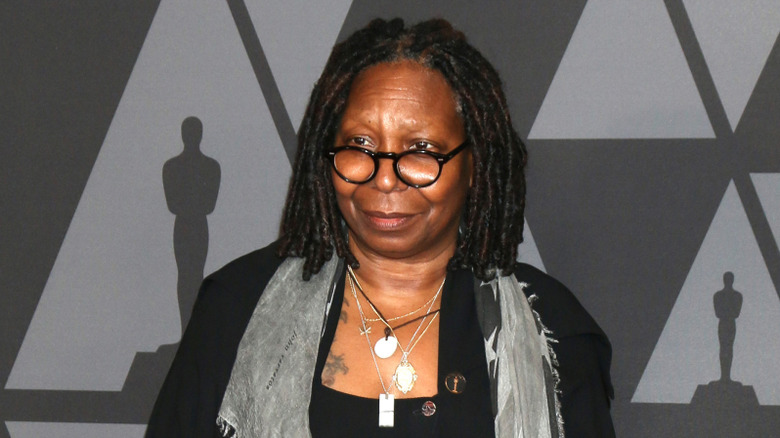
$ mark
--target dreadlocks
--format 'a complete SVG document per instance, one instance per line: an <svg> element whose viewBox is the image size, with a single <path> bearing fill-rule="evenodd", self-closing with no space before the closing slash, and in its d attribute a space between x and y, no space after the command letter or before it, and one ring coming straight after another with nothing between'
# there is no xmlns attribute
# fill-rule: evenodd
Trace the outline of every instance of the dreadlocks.
<svg viewBox="0 0 780 438"><path fill-rule="evenodd" d="M345 228L336 201L328 162L321 152L333 144L353 81L359 73L376 64L410 60L441 73L455 94L473 156L473 183L466 198L456 251L449 264L450 269L464 267L472 269L476 277L486 281L496 276L497 269L509 273L516 262L517 246L522 240L525 187L524 167L527 159L525 147L513 128L498 74L485 58L467 42L464 35L442 19L428 20L405 29L403 20L397 18L390 21L377 19L334 47L321 76L315 85L298 136L298 149L281 225L280 256L296 256L305 258L303 277L308 280L335 252L355 268L358 262L348 248Z"/></svg>

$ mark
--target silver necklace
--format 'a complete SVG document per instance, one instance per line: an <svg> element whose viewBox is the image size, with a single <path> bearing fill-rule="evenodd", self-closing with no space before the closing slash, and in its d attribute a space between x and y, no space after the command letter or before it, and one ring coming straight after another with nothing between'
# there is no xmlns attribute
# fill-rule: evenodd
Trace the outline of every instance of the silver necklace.
<svg viewBox="0 0 780 438"><path fill-rule="evenodd" d="M386 336L380 339L372 350L372 358L375 358L375 354L380 357L389 351L386 357L390 357L395 351L396 347L400 348L402 352L402 358L393 375L393 383L401 392L405 394L411 391L418 377L414 368L408 359L409 355L434 322L439 313L435 313L419 337L417 335L425 323L427 315L423 318L410 339L406 349L403 348L389 323L384 318L367 297L366 297L368 304L390 331L393 336ZM356 282L362 293L362 288L350 266L348 266L350 285L360 313L363 330L370 347L370 342L364 314L357 298L357 294L354 287ZM441 284L428 309L429 315L434 303L443 288L446 277ZM392 341L392 348L387 346Z"/></svg>
<svg viewBox="0 0 780 438"><path fill-rule="evenodd" d="M365 336L380 383L384 392L379 395L379 410L378 423L379 427L394 427L394 396L389 391L385 384L378 366L369 336L369 331L366 327L366 323L360 302L358 300L354 284L350 275L347 276L350 284L352 293L358 308L361 319L361 323L363 328L362 332Z"/></svg>
<svg viewBox="0 0 780 438"><path fill-rule="evenodd" d="M385 331L385 336L380 338L374 346L374 353L382 359L386 359L392 356L395 352L397 348L401 348L402 352L405 351L398 340L391 325L388 322L394 319L386 319L366 295L352 268L348 265L348 273L351 281L355 283L371 308L378 318L372 321L380 321L386 326ZM427 314L422 319L409 342L411 344L422 326L423 326L428 315L431 314L431 310L437 298L441 292L447 277L445 277L433 297L425 303L428 307ZM361 331L361 335L365 329L371 334L371 326L368 326ZM371 319L365 318L365 322L371 322Z"/></svg>
<svg viewBox="0 0 780 438"><path fill-rule="evenodd" d="M427 306L434 302L438 294L434 294L431 298L416 309L409 312L405 314L390 318L386 318L386 321L389 322L396 321L407 317L415 314L419 312ZM366 318L366 322L378 322L382 319L378 317L376 318Z"/></svg>

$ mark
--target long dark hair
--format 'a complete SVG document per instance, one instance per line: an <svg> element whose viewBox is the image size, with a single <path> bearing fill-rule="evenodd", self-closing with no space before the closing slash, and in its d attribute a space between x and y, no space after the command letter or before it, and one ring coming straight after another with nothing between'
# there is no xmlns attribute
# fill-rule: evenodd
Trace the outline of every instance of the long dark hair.
<svg viewBox="0 0 780 438"><path fill-rule="evenodd" d="M333 144L353 81L359 73L376 64L412 60L443 75L455 94L473 159L473 182L466 198L456 250L449 264L450 269L468 267L482 280L494 278L498 270L509 272L514 265L524 225L526 149L512 125L500 79L496 71L480 52L467 43L465 36L443 19L428 20L407 28L400 18L388 21L376 19L334 47L321 76L314 87L298 135L298 149L281 225L280 256L296 256L305 258L303 277L307 279L336 253L354 267L359 264L348 248L346 233L335 197L328 160L323 159L322 150Z"/></svg>

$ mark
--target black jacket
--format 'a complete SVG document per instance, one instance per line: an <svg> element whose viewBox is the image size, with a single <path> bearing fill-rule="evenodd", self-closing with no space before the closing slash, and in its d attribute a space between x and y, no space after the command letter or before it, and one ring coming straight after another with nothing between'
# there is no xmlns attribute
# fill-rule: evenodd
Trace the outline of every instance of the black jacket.
<svg viewBox="0 0 780 438"><path fill-rule="evenodd" d="M229 380L239 343L263 290L283 259L275 257L276 243L233 261L204 280L189 323L184 333L180 346L156 403L147 430L146 437L216 437L216 417ZM561 400L566 436L570 438L587 437L615 437L609 410L609 402L613 395L609 374L611 348L606 336L567 288L546 274L529 265L519 264L515 271L518 280L528 283L525 293L537 295L533 308L558 342L553 345L559 364Z"/></svg>

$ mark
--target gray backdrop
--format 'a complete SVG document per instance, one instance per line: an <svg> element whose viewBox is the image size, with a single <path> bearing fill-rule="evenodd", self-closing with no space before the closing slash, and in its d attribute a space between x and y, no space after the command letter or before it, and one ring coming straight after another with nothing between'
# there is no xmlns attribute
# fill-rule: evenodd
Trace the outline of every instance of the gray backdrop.
<svg viewBox="0 0 780 438"><path fill-rule="evenodd" d="M521 257L568 284L613 342L614 419L619 437L692 436L777 436L780 425L780 151L780 0L645 0L429 1L140 0L132 2L5 2L0 15L2 113L0 271L0 437L140 437L203 274L275 238L299 125L308 95L334 43L377 16L400 16L411 22L432 17L449 18L492 61L502 75L516 126L530 150L526 243L520 246ZM730 382L721 375L719 326L730 326L734 338ZM202 123L202 139L194 127L181 122L195 116ZM722 289L730 298L716 306L714 294ZM723 279L731 271L734 285Z"/></svg>

